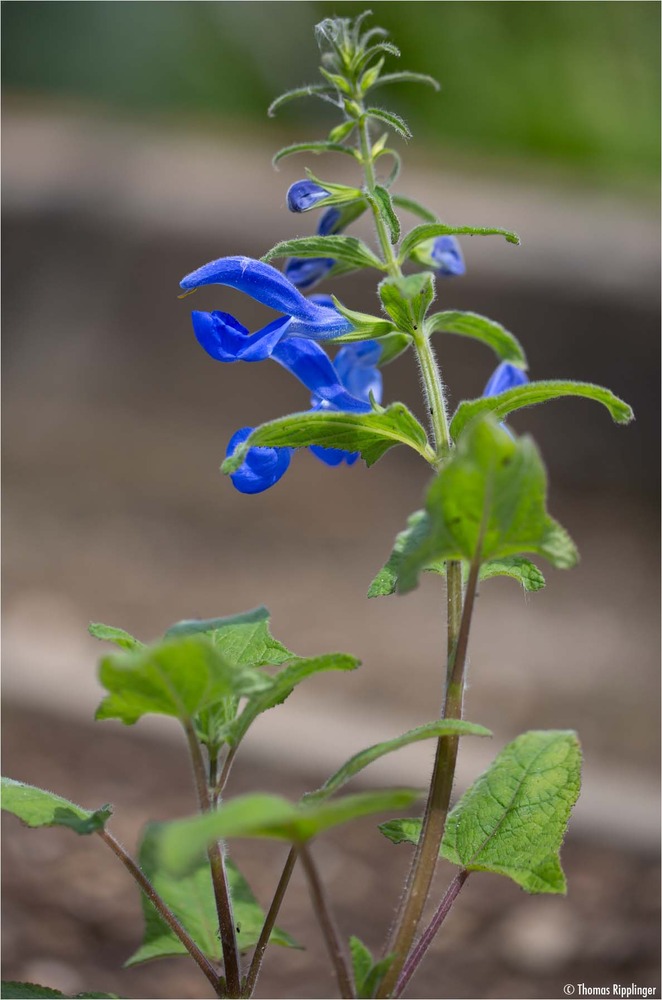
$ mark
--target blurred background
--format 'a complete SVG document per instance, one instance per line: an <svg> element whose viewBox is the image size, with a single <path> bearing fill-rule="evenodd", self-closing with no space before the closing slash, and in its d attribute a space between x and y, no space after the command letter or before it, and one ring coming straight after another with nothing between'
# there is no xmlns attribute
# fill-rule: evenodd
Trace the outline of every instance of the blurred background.
<svg viewBox="0 0 662 1000"><path fill-rule="evenodd" d="M312 232L313 218L287 215L285 193L307 164L326 179L350 179L346 164L299 157L273 171L270 158L281 145L325 136L334 119L324 103L295 102L269 120L264 109L281 91L316 79L313 25L327 15L358 15L364 4L312 2L15 2L2 6L4 274L4 771L92 806L115 802L114 831L133 849L144 821L192 811L187 766L176 726L89 724L101 694L94 675L100 647L85 634L89 620L118 625L149 641L178 618L226 615L266 603L276 636L303 656L341 647L364 661L354 677L318 677L255 726L233 776L232 793L257 787L295 797L317 785L354 751L432 718L437 710L444 624L442 584L432 577L407 598L363 599L370 581L426 488L427 470L403 449L390 452L376 467L326 468L307 452L296 455L283 482L259 497L237 495L218 469L233 431L309 405L301 386L274 365L221 367L200 351L190 330L190 300L177 300L179 278L206 261L229 253L260 257L275 241ZM391 30L405 68L438 76L442 94L408 84L380 92L381 103L407 118L414 134L396 190L425 202L450 223L511 227L522 236L521 248L494 239L464 240L467 276L437 283L441 308L472 309L504 323L526 346L532 377L568 377L604 383L634 406L637 421L625 430L588 401L563 401L519 414L512 426L534 434L549 465L551 510L575 537L584 558L571 574L547 570L547 590L527 597L508 579L483 585L472 642L467 716L495 731L490 746L464 744L457 789L466 786L505 743L526 728L575 727L586 750L585 783L564 852L569 900L528 897L502 878L474 875L415 984L419 997L558 997L565 983L659 985L657 855L659 828L658 476L659 290L659 4L645 2L480 2L373 3L374 22ZM44 982L70 993L93 988L135 997L208 996L206 982L182 958L119 972L138 940L142 921L136 892L98 845L60 831L25 831L9 819L5 839L5 977ZM367 821L320 842L317 851L343 929L380 948L407 864L406 848L393 849ZM334 994L302 882L296 878L281 922L308 950L268 956L260 996L322 997ZM452 404L480 393L495 364L478 343L439 336L437 346ZM369 783L426 783L433 747L420 744L368 772ZM239 844L236 853L263 904L277 878L278 848ZM255 330L267 312L230 290L213 287L196 293L195 308L229 310ZM385 370L385 399L403 398L423 420L414 362L407 356ZM352 308L376 311L370 278L340 278L332 290Z"/></svg>

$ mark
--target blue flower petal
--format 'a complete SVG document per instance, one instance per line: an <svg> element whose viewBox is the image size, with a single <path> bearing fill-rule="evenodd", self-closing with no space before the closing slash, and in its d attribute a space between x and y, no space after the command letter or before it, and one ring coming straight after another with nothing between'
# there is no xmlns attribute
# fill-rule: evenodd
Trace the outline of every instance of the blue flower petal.
<svg viewBox="0 0 662 1000"><path fill-rule="evenodd" d="M265 491L275 484L284 474L289 466L291 458L291 448L268 448L256 447L250 448L243 464L236 472L231 474L231 480L238 491L247 494L255 494ZM246 427L237 431L228 442L226 453L227 458L236 452L237 447L247 439L254 428Z"/></svg>
<svg viewBox="0 0 662 1000"><path fill-rule="evenodd" d="M383 382L381 371L376 367L383 349L377 340L368 340L349 344L340 349L334 361L334 366L342 384L355 397L369 402L371 393L379 404L382 398Z"/></svg>
<svg viewBox="0 0 662 1000"><path fill-rule="evenodd" d="M495 370L489 380L483 392L483 397L489 397L497 395L510 389L528 383L529 380L527 374L519 368L508 362L502 362Z"/></svg>
<svg viewBox="0 0 662 1000"><path fill-rule="evenodd" d="M287 204L290 211L298 213L307 211L314 207L317 203L328 197L330 193L319 185L309 180L301 180L293 184L289 189L287 193Z"/></svg>
<svg viewBox="0 0 662 1000"><path fill-rule="evenodd" d="M370 407L369 403L352 395L341 383L336 369L322 347L313 341L297 337L288 337L280 342L272 351L272 358L297 377L309 390L317 400L321 400L334 409L359 413L369 412Z"/></svg>
<svg viewBox="0 0 662 1000"><path fill-rule="evenodd" d="M298 289L304 289L312 287L324 278L336 262L333 258L290 258L286 263L284 270L285 275Z"/></svg>
<svg viewBox="0 0 662 1000"><path fill-rule="evenodd" d="M336 207L330 207L320 216L317 228L317 235L330 235L338 232L342 217L342 211Z"/></svg>
<svg viewBox="0 0 662 1000"><path fill-rule="evenodd" d="M206 352L216 360L224 362L244 361L251 362L263 360L271 356L275 347L283 337L291 323L291 317L282 317L272 322L252 336L231 314L215 311L211 313L197 311L192 311L193 327L197 340Z"/></svg>
<svg viewBox="0 0 662 1000"><path fill-rule="evenodd" d="M338 449L326 448L319 446L310 446L309 450L320 460L331 467L336 467L344 462L349 466L353 465L360 456L359 452L352 453Z"/></svg>
<svg viewBox="0 0 662 1000"><path fill-rule="evenodd" d="M465 264L459 243L455 237L450 235L444 235L435 239L431 250L432 262L441 276L462 276L465 272Z"/></svg>

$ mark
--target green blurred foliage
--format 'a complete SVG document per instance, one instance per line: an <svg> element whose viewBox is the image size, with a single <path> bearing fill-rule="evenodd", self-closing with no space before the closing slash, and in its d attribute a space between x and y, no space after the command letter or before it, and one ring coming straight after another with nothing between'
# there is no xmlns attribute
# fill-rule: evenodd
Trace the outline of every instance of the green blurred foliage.
<svg viewBox="0 0 662 1000"><path fill-rule="evenodd" d="M655 180L659 162L659 48L660 4L641 0L608 2L517 2L448 0L444 2L374 2L374 22L387 27L402 52L401 67L437 75L444 87L442 95L412 84L383 92L383 102L407 116L418 139L473 154L522 155L572 167L589 176L631 184ZM3 27L2 48L5 89L74 96L141 113L186 113L198 117L241 118L249 125L263 123L266 105L282 90L315 79L317 62L311 27L327 15L355 16L366 5L354 2L160 2L27 2L16 0L2 5ZM283 111L290 128L308 138L321 137L331 119L331 108L306 100Z"/></svg>

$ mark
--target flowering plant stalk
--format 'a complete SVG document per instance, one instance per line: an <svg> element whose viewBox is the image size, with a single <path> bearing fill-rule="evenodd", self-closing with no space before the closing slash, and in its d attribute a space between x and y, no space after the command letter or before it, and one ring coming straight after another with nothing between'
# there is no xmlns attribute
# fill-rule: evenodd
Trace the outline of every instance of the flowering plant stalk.
<svg viewBox="0 0 662 1000"><path fill-rule="evenodd" d="M273 361L291 372L310 393L310 409L256 427L241 427L231 438L223 468L239 491L254 495L274 486L286 472L296 449L307 448L328 467L364 459L370 467L396 444L411 447L430 468L431 480L423 508L412 514L368 592L371 598L412 591L424 571L445 577L448 639L439 684L440 717L355 755L298 804L264 793L230 798L225 791L243 737L262 713L282 703L304 679L323 670L354 670L358 661L341 652L300 658L271 636L266 608L210 620L182 620L149 646L114 626L91 625L91 634L120 648L101 660L99 677L106 694L95 717L133 724L148 712L176 717L183 727L198 797L199 815L165 824L148 824L135 860L107 829L110 806L90 811L33 786L5 779L3 806L30 826L65 825L82 835L98 834L142 889L146 936L128 965L185 952L192 956L217 997L252 997L268 945L297 946L276 921L294 866L301 864L342 997L402 997L471 872L490 871L509 877L528 893L564 893L567 887L558 856L572 806L579 794L581 755L575 732L527 731L501 750L489 768L450 809L460 736L489 737L487 729L463 718L466 664L477 585L495 576L509 576L530 592L545 586L542 573L529 557L540 556L559 569L574 566L578 552L568 534L546 511L546 469L531 437L516 437L504 422L516 410L570 395L599 401L619 424L632 419L630 407L604 387L573 381L529 381L525 354L518 340L499 323L471 312L432 309L438 286L465 273L460 236L499 236L516 245L520 239L507 229L442 223L434 212L395 190L401 162L388 133L410 138L409 127L398 115L374 103L373 92L387 84L410 81L438 87L433 78L410 72L383 72L386 57L400 55L380 27L365 28L366 13L355 20L327 19L317 26L322 82L288 92L273 102L271 114L293 99L311 97L328 103L341 115L325 139L288 146L276 155L339 153L352 159L357 169L355 187L322 179L310 171L286 193L291 212L320 211L316 235L282 241L257 260L237 255L208 262L181 280L185 295L211 283L238 289L276 312L276 318L253 334L229 313L193 311L193 331L204 350L219 363ZM379 828L392 842L414 845L409 874L381 954L374 956L356 936L345 945L333 917L310 843L327 829L360 816L405 809L416 815L387 821ZM434 768L421 810L413 808L421 792L409 789L337 795L340 789L374 760L420 740L436 740ZM495 353L498 365L479 398L462 401L451 417L432 337L450 333L478 340ZM263 913L225 845L235 837L273 838L291 845L267 912ZM413 356L420 372L429 426L428 432L402 402L382 406L383 367L405 353ZM307 293L324 280L360 269L376 276L380 309L374 314L359 313L334 296ZM432 880L440 855L459 869L441 900L430 899ZM373 220L374 246L345 232L364 212ZM23 984L6 984L3 996L57 996ZM400 220L401 210L420 220L405 233ZM427 926L422 921L428 900L435 910Z"/></svg>

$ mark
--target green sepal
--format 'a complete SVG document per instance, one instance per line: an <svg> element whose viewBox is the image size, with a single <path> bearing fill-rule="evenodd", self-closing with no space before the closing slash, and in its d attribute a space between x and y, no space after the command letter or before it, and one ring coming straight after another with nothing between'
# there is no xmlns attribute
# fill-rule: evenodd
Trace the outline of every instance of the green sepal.
<svg viewBox="0 0 662 1000"><path fill-rule="evenodd" d="M356 69L361 70L373 58L382 53L399 58L401 54L399 49L392 43L388 41L381 41L367 48L356 62Z"/></svg>
<svg viewBox="0 0 662 1000"><path fill-rule="evenodd" d="M428 335L438 332L455 334L472 338L482 342L492 349L500 360L509 362L523 369L528 367L523 348L517 339L499 323L472 312L454 311L444 311L430 316L426 319L425 328Z"/></svg>
<svg viewBox="0 0 662 1000"><path fill-rule="evenodd" d="M384 309L393 320L398 329L413 337L421 327L428 309L435 297L435 286L433 277L430 273L422 272L399 278L385 278L378 286L379 295Z"/></svg>
<svg viewBox="0 0 662 1000"><path fill-rule="evenodd" d="M439 221L435 213L429 210L417 201L407 196L395 194L392 196L393 204L419 217L430 223L435 223Z"/></svg>
<svg viewBox="0 0 662 1000"><path fill-rule="evenodd" d="M385 57L381 57L373 66L367 68L363 73L359 81L359 87L361 94L365 95L376 83L378 79L385 62Z"/></svg>
<svg viewBox="0 0 662 1000"><path fill-rule="evenodd" d="M373 194L379 213L388 230L390 238L390 243L396 244L400 236L400 223L397 215L394 209L391 197L387 189L380 185L376 185Z"/></svg>
<svg viewBox="0 0 662 1000"><path fill-rule="evenodd" d="M249 611L230 616L210 619L192 619L180 621L169 628L164 635L166 639L202 634L208 637L222 656L232 663L260 667L280 664L296 657L296 655L272 636L269 628L270 614L266 607L260 606Z"/></svg>
<svg viewBox="0 0 662 1000"><path fill-rule="evenodd" d="M336 297L332 296L336 310L352 324L353 329L348 333L343 334L335 338L329 338L328 343L346 343L371 339L378 339L398 331L393 322L382 317L352 310L344 306Z"/></svg>
<svg viewBox="0 0 662 1000"><path fill-rule="evenodd" d="M606 388L589 383L578 382L570 380L546 380L532 382L510 389L495 396L463 401L458 407L451 421L450 432L454 440L467 424L478 416L487 413L493 413L499 420L503 420L511 413L522 408L547 402L558 398L572 396L590 399L600 403L607 408L616 423L627 424L635 418L630 406Z"/></svg>
<svg viewBox="0 0 662 1000"><path fill-rule="evenodd" d="M293 804L282 797L263 794L244 795L224 802L216 812L175 821L164 825L159 844L159 861L174 874L184 874L194 867L201 852L214 840L234 837L279 839L298 844L304 843L326 830L354 819L383 811L405 809L420 796L420 792L408 788L351 795L311 805Z"/></svg>
<svg viewBox="0 0 662 1000"><path fill-rule="evenodd" d="M350 671L356 669L360 664L359 660L349 655L340 653L332 653L316 657L297 659L273 676L269 688L250 697L239 715L227 728L223 736L231 746L236 746L242 740L253 721L262 713L283 703L297 686L305 679L318 673L333 670Z"/></svg>
<svg viewBox="0 0 662 1000"><path fill-rule="evenodd" d="M490 415L471 423L460 437L450 457L432 482L426 498L426 515L415 525L400 552L398 567L398 589L404 593L417 585L419 572L437 560L462 560L483 562L526 553L540 554L562 569L576 563L576 552L566 548L560 561L555 557L554 546L549 544L550 533L555 538L555 524L546 512L546 472L541 458L531 438L527 436L514 440Z"/></svg>
<svg viewBox="0 0 662 1000"><path fill-rule="evenodd" d="M5 1000L48 1000L48 998L64 998L64 1000L119 1000L119 995L115 994L94 992L84 992L73 995L65 994L60 991L29 982L4 981L0 982L0 996Z"/></svg>
<svg viewBox="0 0 662 1000"><path fill-rule="evenodd" d="M99 623L90 623L88 627L88 631L91 636L100 640L111 642L123 649L129 650L142 648L144 644L124 630L119 628Z"/></svg>
<svg viewBox="0 0 662 1000"><path fill-rule="evenodd" d="M364 243L355 237L336 235L312 236L278 242L268 253L263 256L262 261L269 262L276 258L293 256L306 258L329 257L350 265L355 268L371 267L381 271L385 270L385 266Z"/></svg>
<svg viewBox="0 0 662 1000"><path fill-rule="evenodd" d="M381 76L380 76L373 86L380 86L393 83L408 82L419 83L431 86L437 91L441 91L441 85L436 79L429 75L410 71L399 71Z"/></svg>
<svg viewBox="0 0 662 1000"><path fill-rule="evenodd" d="M262 425L251 434L221 466L222 472L229 474L240 468L250 447L285 447L298 448L313 445L359 453L370 467L394 445L406 444L429 461L430 448L425 430L403 403L394 403L385 409L365 414L355 414L329 411L305 412L284 417Z"/></svg>
<svg viewBox="0 0 662 1000"><path fill-rule="evenodd" d="M322 66L320 66L319 71L326 80L341 93L349 96L353 92L350 84L342 75L331 73Z"/></svg>
<svg viewBox="0 0 662 1000"><path fill-rule="evenodd" d="M102 686L109 692L96 711L96 719L117 719L130 726L146 714L159 714L176 717L184 723L229 696L248 695L271 685L270 679L254 669L232 663L221 655L210 638L203 634L165 640L142 649L106 657L100 662L99 677Z"/></svg>
<svg viewBox="0 0 662 1000"><path fill-rule="evenodd" d="M417 226L404 237L400 246L399 261L404 262L418 245L424 241L444 235L502 235L509 243L520 244L520 238L513 232L501 228L460 226L453 226L442 223L430 223Z"/></svg>
<svg viewBox="0 0 662 1000"><path fill-rule="evenodd" d="M158 846L164 823L149 823L145 829L139 848L138 860L140 867L160 896L204 954L213 961L222 962L222 949L218 930L216 905L209 863L203 854L186 876L174 877L159 861ZM225 855L225 867L240 951L245 951L257 943L264 921L264 913L245 879L230 858ZM186 948L165 922L145 895L141 894L143 914L145 924L143 940L136 952L124 963L127 968L150 960L187 953ZM293 948L301 947L288 934L276 927L272 933L270 943Z"/></svg>
<svg viewBox="0 0 662 1000"><path fill-rule="evenodd" d="M394 547L387 562L377 574L370 585L367 596L370 598L393 595L397 589L399 568L403 552L407 547L416 543L416 531L422 539L427 529L427 513L421 510L409 516L406 528L396 536ZM511 556L487 561L482 564L479 573L479 582L496 577L508 577L518 581L526 592L535 592L545 587L545 579L539 568L529 560L522 556ZM423 567L424 571L446 576L446 562L441 560L436 560ZM463 580L468 578L469 563L463 560L462 566ZM558 565L561 545L555 561ZM565 537L571 542L568 535L564 532Z"/></svg>
<svg viewBox="0 0 662 1000"><path fill-rule="evenodd" d="M88 835L103 829L112 812L112 806L105 805L96 810L87 810L68 800L49 791L2 776L1 782L2 794L1 805L2 809L14 815L25 824L32 828L52 826L61 826L69 828L80 835Z"/></svg>
<svg viewBox="0 0 662 1000"><path fill-rule="evenodd" d="M373 107L365 109L365 116L369 118L378 120L382 122L406 139L412 138L412 133L406 121L398 115L384 109Z"/></svg>
<svg viewBox="0 0 662 1000"><path fill-rule="evenodd" d="M272 164L275 166L283 159L292 155L304 152L311 152L317 155L327 152L334 152L347 154L356 158L356 151L351 147L343 145L338 141L334 140L327 141L317 141L294 144L281 149L276 153L272 159ZM355 123L351 123L352 127Z"/></svg>
<svg viewBox="0 0 662 1000"><path fill-rule="evenodd" d="M356 997L360 1000L371 1000L375 995L376 991L395 956L391 954L375 962L371 952L359 938L352 936L349 940L349 947L352 963Z"/></svg>
<svg viewBox="0 0 662 1000"><path fill-rule="evenodd" d="M273 117L276 111L285 104L293 100L310 96L324 97L332 92L328 85L324 84L314 84L294 89L285 92L274 100L269 107L267 113L269 117Z"/></svg>
<svg viewBox="0 0 662 1000"><path fill-rule="evenodd" d="M347 138L357 126L357 122L352 119L348 119L332 129L329 133L329 141L335 144L339 144ZM345 151L350 153L358 159L359 153L351 147L342 147Z"/></svg>
<svg viewBox="0 0 662 1000"><path fill-rule="evenodd" d="M462 720L450 719L441 719L423 725L410 730L398 737L366 748L353 756L318 789L303 796L302 802L312 802L321 801L329 797L361 771L376 760L409 745L423 740L445 736L453 736L472 735L486 737L493 735L485 727Z"/></svg>

